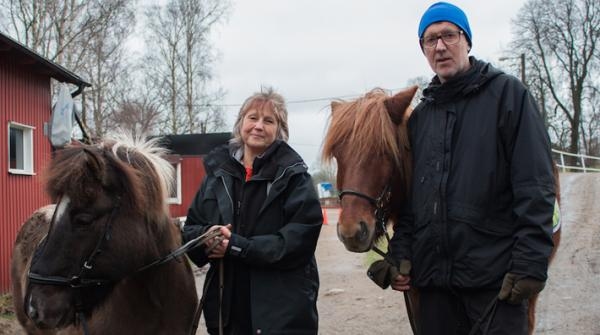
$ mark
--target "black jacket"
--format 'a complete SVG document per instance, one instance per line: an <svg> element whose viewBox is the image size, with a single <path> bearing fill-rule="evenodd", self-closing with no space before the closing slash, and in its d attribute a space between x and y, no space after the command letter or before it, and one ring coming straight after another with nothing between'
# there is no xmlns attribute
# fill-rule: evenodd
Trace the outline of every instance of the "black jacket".
<svg viewBox="0 0 600 335"><path fill-rule="evenodd" d="M466 73L443 84L436 77L424 92L424 98L414 111L409 121L410 138L413 152L413 180L410 200L396 226L391 249L396 259L412 259L412 285L421 287L499 288L503 277L508 271L543 280L547 277L548 258L553 247L551 238L553 209L555 198L551 154L549 141L535 101L525 87L515 78L471 57L471 68Z"/></svg>
<svg viewBox="0 0 600 335"><path fill-rule="evenodd" d="M262 334L317 334L318 318L316 304L319 282L314 254L322 223L322 211L311 178L304 163L298 154L284 142L275 141L263 155L255 159L252 178L246 183L244 166L233 157L234 147L223 146L214 150L205 159L206 177L189 210L184 231L184 241L188 241L213 225L233 224L232 235L224 261L225 277L223 316L226 325L230 319L250 318L254 334L259 328ZM218 326L218 272L208 287L204 310L207 327L214 328ZM208 260L202 247L187 252L193 262L199 266L206 264ZM213 261L206 277L218 271L217 261Z"/></svg>

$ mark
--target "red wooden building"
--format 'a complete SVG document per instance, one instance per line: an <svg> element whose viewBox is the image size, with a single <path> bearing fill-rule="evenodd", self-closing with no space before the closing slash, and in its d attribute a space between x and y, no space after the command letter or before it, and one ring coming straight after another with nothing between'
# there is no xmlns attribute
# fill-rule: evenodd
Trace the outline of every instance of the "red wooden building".
<svg viewBox="0 0 600 335"><path fill-rule="evenodd" d="M10 259L15 238L18 230L26 218L36 209L49 203L40 181L40 175L51 154L51 146L48 136L48 125L51 115L51 77L59 81L76 85L79 93L89 84L73 73L41 56L8 37L0 33L0 293L8 292L10 285Z"/></svg>
<svg viewBox="0 0 600 335"><path fill-rule="evenodd" d="M175 188L170 199L170 206L171 216L176 217L181 217L186 215L189 207L205 175L203 161L203 157L214 148L227 142L231 137L231 133L212 133L206 134L167 135L162 137L164 146L168 148L172 154L169 158L176 170L177 175Z"/></svg>

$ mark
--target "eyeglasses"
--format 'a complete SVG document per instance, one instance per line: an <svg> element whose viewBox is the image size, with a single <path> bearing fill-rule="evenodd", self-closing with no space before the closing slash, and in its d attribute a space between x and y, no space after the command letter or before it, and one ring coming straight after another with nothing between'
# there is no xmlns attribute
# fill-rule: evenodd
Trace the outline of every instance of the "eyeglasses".
<svg viewBox="0 0 600 335"><path fill-rule="evenodd" d="M425 37L420 40L423 47L430 49L435 48L437 44L439 39L441 38L443 42L447 45L453 45L459 42L460 36L465 33L460 30L458 31L447 31L440 33L442 34L433 35Z"/></svg>

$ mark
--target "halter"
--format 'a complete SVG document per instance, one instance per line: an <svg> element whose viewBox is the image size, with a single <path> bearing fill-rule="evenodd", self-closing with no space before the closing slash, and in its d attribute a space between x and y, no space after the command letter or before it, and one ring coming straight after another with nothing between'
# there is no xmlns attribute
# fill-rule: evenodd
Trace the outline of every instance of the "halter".
<svg viewBox="0 0 600 335"><path fill-rule="evenodd" d="M376 228L382 230L387 241L389 244L390 238L386 228L386 224L389 218L389 206L391 198L391 188L390 183L387 183L378 197L374 198L364 193L349 189L341 190L339 194L340 203L345 195L350 195L365 199L375 208L374 215L376 222ZM370 248L385 258L385 253L374 245Z"/></svg>

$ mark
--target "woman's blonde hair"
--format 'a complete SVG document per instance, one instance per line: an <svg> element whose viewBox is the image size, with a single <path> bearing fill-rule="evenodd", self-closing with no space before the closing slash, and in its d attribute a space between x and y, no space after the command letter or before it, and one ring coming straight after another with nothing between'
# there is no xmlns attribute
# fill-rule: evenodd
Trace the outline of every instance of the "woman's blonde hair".
<svg viewBox="0 0 600 335"><path fill-rule="evenodd" d="M284 98L271 87L263 87L260 92L256 92L245 100L240 109L233 130L233 137L230 141L230 143L241 146L242 145L241 128L245 114L252 109L261 110L268 108L274 113L278 123L278 128L276 138L287 142L289 135L287 116L287 109Z"/></svg>

